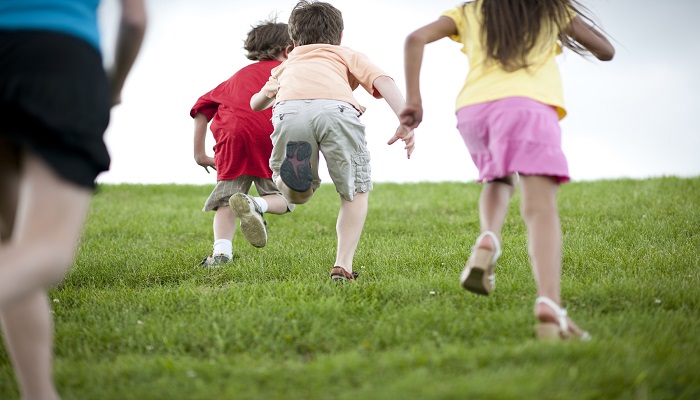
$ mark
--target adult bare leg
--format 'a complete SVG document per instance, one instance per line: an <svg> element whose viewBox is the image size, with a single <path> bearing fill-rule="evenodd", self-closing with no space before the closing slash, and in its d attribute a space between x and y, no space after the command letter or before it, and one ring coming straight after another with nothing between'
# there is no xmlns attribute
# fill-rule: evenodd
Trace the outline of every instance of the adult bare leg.
<svg viewBox="0 0 700 400"><path fill-rule="evenodd" d="M61 179L41 160L30 153L24 153L20 156L21 164L14 228L0 248L0 316L7 346L24 399L57 399L58 395L53 384L52 373L52 334L53 330L49 304L46 295L46 288L61 279L72 261L83 226L91 195L90 189L76 186ZM3 175L7 172L7 165L2 163Z"/></svg>
<svg viewBox="0 0 700 400"><path fill-rule="evenodd" d="M14 226L17 209L20 179L20 155L18 154L17 147L13 146L6 142L0 140L0 194L0 227L0 246L10 239Z"/></svg>
<svg viewBox="0 0 700 400"><path fill-rule="evenodd" d="M60 398L53 383L52 369L53 341L53 328L49 304L45 290L39 289L19 300L0 308L0 314L6 343L14 366L15 372L23 399L36 399L47 400Z"/></svg>

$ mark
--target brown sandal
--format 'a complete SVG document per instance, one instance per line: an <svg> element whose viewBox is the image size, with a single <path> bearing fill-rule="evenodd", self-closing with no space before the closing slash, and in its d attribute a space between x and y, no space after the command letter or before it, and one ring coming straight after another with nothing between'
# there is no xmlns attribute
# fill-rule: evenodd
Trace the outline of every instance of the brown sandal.
<svg viewBox="0 0 700 400"><path fill-rule="evenodd" d="M339 266L335 266L330 272L330 276L333 281L354 281L360 275L356 271L350 272Z"/></svg>

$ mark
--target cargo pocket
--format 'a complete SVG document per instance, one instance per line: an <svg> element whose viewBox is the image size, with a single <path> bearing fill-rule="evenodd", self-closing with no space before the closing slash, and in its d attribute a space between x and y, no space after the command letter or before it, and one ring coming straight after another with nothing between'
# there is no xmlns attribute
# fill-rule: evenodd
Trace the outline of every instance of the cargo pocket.
<svg viewBox="0 0 700 400"><path fill-rule="evenodd" d="M370 161L371 159L369 151L357 154L352 157L352 161L355 174L355 192L368 192L372 190L371 171Z"/></svg>

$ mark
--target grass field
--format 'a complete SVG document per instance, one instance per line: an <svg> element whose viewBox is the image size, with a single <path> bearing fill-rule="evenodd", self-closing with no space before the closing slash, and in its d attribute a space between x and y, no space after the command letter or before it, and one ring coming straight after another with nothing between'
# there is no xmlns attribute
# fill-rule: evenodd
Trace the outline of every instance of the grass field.
<svg viewBox="0 0 700 400"><path fill-rule="evenodd" d="M55 380L64 399L633 399L700 399L700 177L568 183L561 188L559 201L564 240L563 300L571 316L594 337L588 343L545 343L534 340L532 311L535 291L516 194L503 232L504 252L497 266L497 288L491 297L476 296L459 288L458 278L478 232L477 201L480 185L460 183L376 184L354 267L362 274L355 284L334 285L328 277L335 253L335 222L339 201L332 186L323 185L311 202L284 216L267 215L270 243L263 249L252 248L239 233L234 240L234 260L222 269L202 269L197 264L210 251L212 214L200 212L211 186L161 185L103 185L95 196L77 259L62 283L50 291L55 316ZM5 348L0 344L0 400L19 397Z"/></svg>

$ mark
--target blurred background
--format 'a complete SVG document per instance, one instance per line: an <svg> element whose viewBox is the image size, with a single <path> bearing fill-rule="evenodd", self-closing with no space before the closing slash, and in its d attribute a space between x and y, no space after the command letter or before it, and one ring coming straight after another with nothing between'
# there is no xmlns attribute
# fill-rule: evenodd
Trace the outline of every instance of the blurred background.
<svg viewBox="0 0 700 400"><path fill-rule="evenodd" d="M573 181L605 179L700 175L700 132L695 117L700 111L700 78L696 72L700 61L700 26L694 21L700 13L700 3L681 0L656 1L646 0L596 0L584 2L595 15L601 27L611 36L617 52L614 61L605 63L566 51L558 59L562 71L565 99L569 115L562 121L563 143ZM255 23L274 17L285 23L296 1L263 0L244 2L221 0L148 0L149 25L144 45L124 90L122 104L114 108L106 139L112 158L111 170L97 177L101 183L143 183L214 184L217 178L193 162L193 122L188 112L197 99L251 61L246 59L242 41ZM397 127L397 119L385 101L373 99L360 87L354 95L368 109L363 118L372 159L373 178L376 182L473 181L479 176L455 127L454 102L468 72L468 63L458 43L445 39L427 46L421 77L425 111L424 122L417 130L417 146L409 161L400 142L390 147L386 143ZM404 92L403 39L412 31L438 18L442 12L461 3L447 0L329 0L343 12L345 27L342 45L361 51L393 78ZM104 0L99 11L105 57L111 55L116 35L119 0ZM325 166L321 166L321 178L330 183ZM212 156L213 138L209 135L207 148Z"/></svg>

